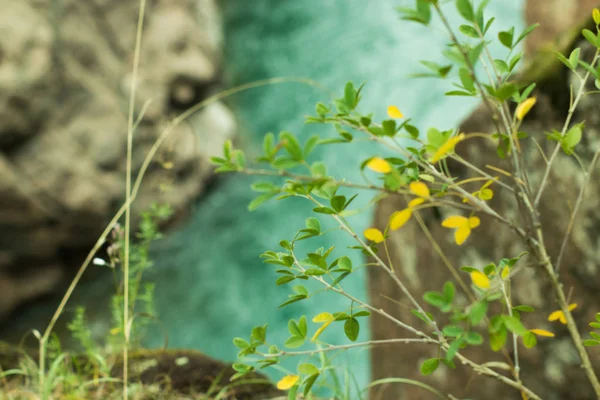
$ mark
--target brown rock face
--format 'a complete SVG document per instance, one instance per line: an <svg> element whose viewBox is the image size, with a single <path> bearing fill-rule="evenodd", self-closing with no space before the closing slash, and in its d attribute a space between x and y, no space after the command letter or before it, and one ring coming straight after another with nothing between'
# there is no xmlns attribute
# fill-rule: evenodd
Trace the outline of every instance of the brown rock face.
<svg viewBox="0 0 600 400"><path fill-rule="evenodd" d="M546 45L551 45L564 32L576 25L589 18L594 7L598 7L600 4L599 0L529 0L525 2L525 18L528 26L535 23L541 24L528 38L525 44L525 49L527 53L531 54L539 50Z"/></svg>
<svg viewBox="0 0 600 400"><path fill-rule="evenodd" d="M61 278L64 267L79 264L81 252L88 250L124 199L127 117L139 0L69 0L58 2L46 0L0 1L0 192L0 286L8 286L10 290L0 290L0 319L22 301L51 290ZM221 30L219 14L214 0L150 0L147 5L136 100L136 120L143 115L134 137L133 172L137 174L148 151L171 118L210 95L219 82L221 67ZM133 208L135 216L153 202L169 203L178 211L201 193L211 173L208 158L234 133L235 123L229 110L222 103L213 103L174 129L158 154L158 161L151 165Z"/></svg>
<svg viewBox="0 0 600 400"><path fill-rule="evenodd" d="M512 283L513 304L526 304L535 307L534 313L522 314L524 324L530 328L540 328L556 332L556 338L541 339L534 349L519 348L521 376L526 385L545 400L594 399L594 393L580 366L581 362L564 325L547 322L548 315L557 308L550 284L531 255L520 261L521 266ZM588 324L600 310L599 248L600 226L600 182L595 174L588 187L565 252L560 273L567 293L571 293L571 301L580 305L573 313L580 331L587 338ZM420 375L419 366L425 359L436 356L438 350L430 346L401 345L372 348L373 380L395 376L422 381L457 398L490 399L521 399L519 392L492 379L478 375L466 366L458 365L454 371L443 367L427 378ZM419 211L420 217L449 263L456 269L466 265L480 268L489 263L516 256L527 249L503 223L481 216L481 224L463 246L455 245L452 230L440 226L443 219L461 212L441 207ZM537 94L538 102L526 119L522 129L531 136L522 141L524 158L532 187L537 191L546 165L541 151L548 157L556 143L546 140L544 133L554 129L561 130L568 105L569 84L578 89L579 81L575 74L563 72L538 81ZM440 291L445 281L454 280L442 258L413 217L409 224L390 234L391 257L397 275L408 287L415 298L421 300L425 291L433 290ZM550 175L550 183L540 203L541 222L547 248L552 261L556 262L578 192L583 182L583 173L576 159L560 152ZM369 288L372 305L390 312L400 320L429 332L422 322L411 314L411 306L382 268L369 268ZM600 109L594 96L585 96L571 122L586 122L583 138L576 150L583 163L587 166L600 143ZM457 152L479 168L498 176L485 167L489 164L509 171L508 163L497 158L495 145L486 140L469 140L457 146ZM432 394L412 385L390 385L373 390L372 399L433 399ZM489 204L502 215L517 222L522 218L514 194L496 185L494 197ZM410 337L410 333L381 317L372 317L372 335L375 340ZM463 132L496 132L486 108L480 106L460 127ZM407 207L403 197L394 196L382 201L376 213L376 227L385 228L392 213ZM464 355L479 363L491 361L507 362L503 353L495 353L485 346L465 348ZM462 180L474 176L471 170L457 164L450 164L452 174ZM595 370L600 374L600 353L597 348L588 348ZM594 50L581 42L583 59L590 60ZM471 303L461 290L457 289L458 302ZM467 185L469 191L477 191L482 183L474 182ZM431 307L425 307L443 321L445 316ZM498 315L498 310L490 309L488 316ZM458 271L469 284L468 274ZM483 326L481 332L487 340L487 331ZM596 165L594 174L600 173L600 166ZM588 90L596 90L590 81Z"/></svg>

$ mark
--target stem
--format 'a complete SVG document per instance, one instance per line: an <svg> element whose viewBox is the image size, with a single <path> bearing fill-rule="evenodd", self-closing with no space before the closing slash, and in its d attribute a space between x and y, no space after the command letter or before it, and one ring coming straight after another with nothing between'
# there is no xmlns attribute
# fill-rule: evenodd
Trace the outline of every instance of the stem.
<svg viewBox="0 0 600 400"><path fill-rule="evenodd" d="M325 352L339 350L345 350L358 347L365 347L384 344L406 343L404 344L413 343L424 343L439 344L439 342L433 339L419 338L395 338L397 339L374 340L343 345L333 345L324 348L313 350L289 352L285 351L281 351L273 354L267 353L259 353L266 358L270 358L284 356L314 355Z"/></svg>
<svg viewBox="0 0 600 400"><path fill-rule="evenodd" d="M584 181L580 189L578 197L573 211L568 225L567 230L563 239L558 257L556 263L555 270L558 275L560 268L562 260L570 234L572 230L575 220L577 214L582 203L586 188L588 187L594 167L600 155L600 150L595 152L589 167L585 175Z"/></svg>
<svg viewBox="0 0 600 400"><path fill-rule="evenodd" d="M580 83L580 87L575 98L570 107L561 132L561 139L565 135L569 126L577 106L583 95L586 83L591 74L588 70ZM560 142L558 142L548 162L537 194L533 205L537 208L539 204L542 195L545 189L553 163L561 147ZM592 69L598 60L600 53L600 48L595 54L591 64Z"/></svg>
<svg viewBox="0 0 600 400"><path fill-rule="evenodd" d="M128 118L127 141L126 189L126 202L128 205L125 210L124 243L123 268L124 293L123 312L123 333L125 342L123 349L123 400L127 400L128 396L128 350L130 337L129 320L129 262L131 219L132 157L133 145L133 130L135 107L135 99L139 66L139 61L144 19L146 0L140 0L140 6L137 26L130 97Z"/></svg>

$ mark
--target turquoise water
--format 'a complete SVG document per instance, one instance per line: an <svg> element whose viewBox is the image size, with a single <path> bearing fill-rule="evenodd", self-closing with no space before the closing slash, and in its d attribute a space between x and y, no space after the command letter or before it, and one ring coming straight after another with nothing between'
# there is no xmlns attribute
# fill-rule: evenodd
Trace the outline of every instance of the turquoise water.
<svg viewBox="0 0 600 400"><path fill-rule="evenodd" d="M431 29L399 20L392 7L412 5L413 1L371 0L313 0L293 1L271 0L224 1L227 39L226 57L229 77L233 85L271 77L294 76L311 78L339 93L346 81L366 82L361 110L375 111L375 117L383 118L387 105L395 104L422 129L432 126L443 128L455 127L469 112L476 103L441 96L449 87L449 81L407 79L406 75L422 70L418 59L442 60L441 52L445 42L442 29ZM183 227L158 246L156 271L151 276L157 281L157 297L159 317L168 330L170 347L195 347L213 356L228 360L235 359L236 350L230 340L236 336L247 337L253 326L269 322L269 338L280 344L287 336L287 319L305 314L310 317L321 311L339 312L350 306L346 300L333 296L317 296L314 300L280 309L275 307L287 298L290 288L274 286L274 268L261 262L258 257L264 250L277 249L278 240L290 239L296 230L302 228L311 206L299 200L272 202L250 214L245 208L254 195L247 189L253 178L230 175L195 206L192 216ZM253 154L266 131L292 130L303 139L314 133L332 132L318 127L303 125L303 116L313 112L315 102L328 99L326 94L314 88L297 84L284 84L254 90L236 97L231 103L239 117L243 133L239 143ZM364 158L376 154L377 148L361 145L331 146L321 153L333 174L359 181L358 165ZM522 29L521 12L523 0L495 0L489 5L490 15L496 15L495 29L516 25L517 30ZM369 372L367 351L354 351L347 354L352 370L361 385L366 384ZM350 254L356 266L363 261L360 256L344 248L350 242L344 238L325 237L308 243L311 248L335 245L337 255ZM360 298L366 299L365 274L359 274L345 284L345 289ZM334 343L345 343L342 327L331 326L321 338ZM351 220L354 229L361 231L368 226L373 209ZM452 5L448 5L451 22L457 23L458 18ZM151 342L162 345L162 337L158 333ZM363 329L359 340L368 339L368 333ZM362 201L368 200L368 194L362 194Z"/></svg>

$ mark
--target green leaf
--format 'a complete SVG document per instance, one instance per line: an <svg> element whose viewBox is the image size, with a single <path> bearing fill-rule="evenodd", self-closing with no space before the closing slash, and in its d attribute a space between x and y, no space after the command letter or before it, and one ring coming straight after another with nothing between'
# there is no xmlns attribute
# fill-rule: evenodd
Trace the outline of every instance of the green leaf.
<svg viewBox="0 0 600 400"><path fill-rule="evenodd" d="M429 375L432 373L438 368L439 364L439 358L430 358L432 359L425 360L422 364L420 370L422 375L427 376L425 375Z"/></svg>
<svg viewBox="0 0 600 400"><path fill-rule="evenodd" d="M307 375L319 374L319 369L314 365L310 363L304 363L298 365L298 371L300 374Z"/></svg>
<svg viewBox="0 0 600 400"><path fill-rule="evenodd" d="M309 376L308 376L304 382L304 391L303 393L305 398L308 398L309 394L310 391L316 380L319 376L318 372ZM296 399L296 396L292 398Z"/></svg>
<svg viewBox="0 0 600 400"><path fill-rule="evenodd" d="M453 301L455 294L455 288L454 284L450 281L446 281L443 287L443 293L445 297L447 303L451 303Z"/></svg>
<svg viewBox="0 0 600 400"><path fill-rule="evenodd" d="M248 343L245 339L238 337L237 337L233 339L233 344L237 347L241 349L244 349L250 347L250 343Z"/></svg>
<svg viewBox="0 0 600 400"><path fill-rule="evenodd" d="M519 335L517 336L522 336L529 332L528 331L523 325L519 319L514 316L510 316L505 315L503 318L504 323L507 329L511 331L513 333Z"/></svg>
<svg viewBox="0 0 600 400"><path fill-rule="evenodd" d="M531 312L535 311L533 307L526 305L517 305L512 308L513 310L521 312Z"/></svg>
<svg viewBox="0 0 600 400"><path fill-rule="evenodd" d="M471 74L469 70L465 68L460 68L459 71L459 75L461 82L465 89L472 93L476 92L475 91L475 86L474 81Z"/></svg>
<svg viewBox="0 0 600 400"><path fill-rule="evenodd" d="M317 231L317 232L321 232L321 226L320 222L317 218L313 217L311 217L307 219L305 224L308 229L313 229Z"/></svg>
<svg viewBox="0 0 600 400"><path fill-rule="evenodd" d="M291 132L284 131L279 134L279 139L283 146L289 154L291 158L295 161L303 161L303 153L302 149L298 140Z"/></svg>
<svg viewBox="0 0 600 400"><path fill-rule="evenodd" d="M291 276L285 275L287 276L282 276L277 279L276 281L276 285L278 285L278 286L286 284L296 279L295 276Z"/></svg>
<svg viewBox="0 0 600 400"><path fill-rule="evenodd" d="M501 43L506 47L510 49L514 48L513 47L513 43L514 27L507 31L503 31L499 32L498 37Z"/></svg>
<svg viewBox="0 0 600 400"><path fill-rule="evenodd" d="M446 306L447 302L445 296L438 292L434 291L428 291L424 293L423 298L426 302L438 308L442 308Z"/></svg>
<svg viewBox="0 0 600 400"><path fill-rule="evenodd" d="M465 336L466 343L470 345L480 345L483 343L483 339L482 335L476 332L468 332Z"/></svg>
<svg viewBox="0 0 600 400"><path fill-rule="evenodd" d="M563 139L561 144L563 144L572 152L573 148L581 141L582 135L582 130L583 122L574 126L568 130Z"/></svg>
<svg viewBox="0 0 600 400"><path fill-rule="evenodd" d="M591 339L585 339L587 340L583 340L583 345L587 347L595 346L600 345L600 341L595 340Z"/></svg>
<svg viewBox="0 0 600 400"><path fill-rule="evenodd" d="M313 135L305 142L303 152L303 157L305 160L316 147L318 144L320 139L318 135Z"/></svg>
<svg viewBox="0 0 600 400"><path fill-rule="evenodd" d="M302 316L299 320L297 325L298 329L299 330L302 337L306 337L308 330L306 318L305 316Z"/></svg>
<svg viewBox="0 0 600 400"><path fill-rule="evenodd" d="M326 207L317 207L313 209L313 212L317 213L326 214L336 214L336 211L330 208Z"/></svg>
<svg viewBox="0 0 600 400"><path fill-rule="evenodd" d="M461 25L459 28L460 32L469 37L474 38L479 38L479 35L476 29L468 25Z"/></svg>
<svg viewBox="0 0 600 400"><path fill-rule="evenodd" d="M232 141L228 139L228 140L225 141L223 149L224 155L227 160L230 160L231 156L232 148L233 148Z"/></svg>
<svg viewBox="0 0 600 400"><path fill-rule="evenodd" d="M344 196L336 195L338 196L334 196L330 201L330 205L336 212L340 213L339 212L343 211L346 201L346 197Z"/></svg>
<svg viewBox="0 0 600 400"><path fill-rule="evenodd" d="M471 309L469 315L471 323L474 326L478 324L485 316L487 312L488 308L488 303L485 301L482 301L475 303Z"/></svg>
<svg viewBox="0 0 600 400"><path fill-rule="evenodd" d="M309 293L305 286L301 285L297 285L292 287L292 290L296 293L300 295L303 295L308 296L308 292Z"/></svg>
<svg viewBox="0 0 600 400"><path fill-rule="evenodd" d="M267 325L263 325L265 326L258 326L253 328L251 332L251 338L262 345L265 342L266 338L266 329Z"/></svg>
<svg viewBox="0 0 600 400"><path fill-rule="evenodd" d="M461 327L457 325L446 325L442 330L442 331L446 336L451 337L457 337L464 333L464 329Z"/></svg>
<svg viewBox="0 0 600 400"><path fill-rule="evenodd" d="M284 342L284 346L288 348L297 348L303 345L305 341L305 337L295 336L291 336Z"/></svg>
<svg viewBox="0 0 600 400"><path fill-rule="evenodd" d="M538 28L540 25L539 23L535 23L525 29L519 36L513 45L513 47L517 45L519 43L526 37L534 30Z"/></svg>
<svg viewBox="0 0 600 400"><path fill-rule="evenodd" d="M344 256L340 258L338 262L338 269L342 271L346 271L351 272L352 270L352 263L349 257L345 256Z"/></svg>
<svg viewBox="0 0 600 400"><path fill-rule="evenodd" d="M348 318L344 324L344 331L349 340L353 341L353 342L357 340L359 334L360 326L358 320L354 318Z"/></svg>
<svg viewBox="0 0 600 400"><path fill-rule="evenodd" d="M531 332L527 332L523 337L523 342L525 347L529 349L535 347L537 344L537 339L535 334Z"/></svg>
<svg viewBox="0 0 600 400"><path fill-rule="evenodd" d="M575 48L571 53L568 60L570 67L571 70L573 70L578 66L581 48Z"/></svg>
<svg viewBox="0 0 600 400"><path fill-rule="evenodd" d="M475 18L474 11L472 6L470 0L457 0L456 3L457 8L461 16L468 21L473 22L474 22Z"/></svg>
<svg viewBox="0 0 600 400"><path fill-rule="evenodd" d="M555 51L555 54L558 59L559 60L568 68L572 70L575 68L570 64L570 60L565 57L562 53L558 52Z"/></svg>
<svg viewBox="0 0 600 400"><path fill-rule="evenodd" d="M503 348L507 338L507 330L504 328L495 333L490 333L490 347L492 350L497 352Z"/></svg>
<svg viewBox="0 0 600 400"><path fill-rule="evenodd" d="M582 32L583 35L593 46L598 47L599 47L599 43L597 37L591 30L587 29L583 29Z"/></svg>
<svg viewBox="0 0 600 400"><path fill-rule="evenodd" d="M463 340L461 339L457 339L459 340L456 340L450 345L448 350L446 354L446 360L451 361L453 360L456 354L459 350L463 344Z"/></svg>
<svg viewBox="0 0 600 400"><path fill-rule="evenodd" d="M413 309L412 308L411 313L420 319L424 322L428 324L432 323L430 322L433 321L434 321L433 315L431 313L427 313L427 316L423 315L420 311ZM428 317L429 319L429 320L427 319Z"/></svg>
<svg viewBox="0 0 600 400"><path fill-rule="evenodd" d="M368 311L365 310L361 311L360 311L353 314L353 317L364 317L369 316L372 314Z"/></svg>

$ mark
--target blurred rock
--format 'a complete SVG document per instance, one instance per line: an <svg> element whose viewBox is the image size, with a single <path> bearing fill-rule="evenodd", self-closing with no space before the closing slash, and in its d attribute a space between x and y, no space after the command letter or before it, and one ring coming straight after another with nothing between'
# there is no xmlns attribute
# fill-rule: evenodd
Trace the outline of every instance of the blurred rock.
<svg viewBox="0 0 600 400"><path fill-rule="evenodd" d="M532 349L518 348L523 383L545 400L570 400L595 398L593 390L580 366L581 362L564 325L547 321L548 315L558 308L550 285L532 256L526 256L511 283L513 304L526 304L535 308L535 312L521 314L526 327L550 330L557 335L553 338L539 338L537 347ZM594 175L588 187L565 252L560 274L571 302L579 304L573 315L583 337L587 337L588 324L600 309L599 251L600 221L600 180ZM455 370L442 367L430 376L422 377L418 368L424 360L438 355L438 350L430 346L401 344L392 346L377 346L372 349L373 380L395 376L421 381L457 398L496 399L522 399L519 392L493 379L480 375L458 362ZM578 87L578 78L562 67L552 52L547 54L547 70L534 63L520 78L537 82L536 93L538 101L524 121L522 131L529 133L529 138L521 141L529 181L535 190L539 187L546 164L540 152L549 157L556 144L546 139L544 133L556 129L561 130L569 104L569 84ZM491 218L481 215L481 224L461 248L455 244L452 231L440 225L447 216L457 214L456 210L437 207L419 211L420 217L445 256L455 269L465 266L481 268L490 262L498 263L500 259L514 257L527 250L508 227ZM440 291L445 281L455 281L444 261L414 219L390 236L390 254L396 273L419 301L428 290ZM583 178L582 170L575 158L566 156L561 152L555 161L546 190L539 207L546 246L552 261L556 261ZM400 320L429 332L422 322L411 313L411 306L396 285L381 268L369 268L369 289L372 306L386 310ZM585 165L589 164L600 143L600 109L594 96L584 96L571 123L586 122L582 141L577 147L577 154ZM486 140L469 140L457 146L457 152L477 167L501 178L506 183L508 179L487 169L488 163L508 171L508 163L497 156L496 145ZM396 384L378 387L372 391L372 398L386 400L408 399L413 400L434 398L417 386ZM493 184L494 196L489 203L492 208L513 221L521 219L514 194ZM506 344L507 354L492 352L487 345L488 333L483 327L485 345L462 350L463 354L477 363L493 361L506 362L506 355L512 356L512 345ZM372 321L372 338L378 340L392 338L412 337L410 333L380 316L373 316ZM462 132L496 132L486 107L481 106L460 126ZM376 227L385 228L392 213L406 207L405 198L393 195L381 202L376 212ZM449 163L450 170L460 181L475 176L471 170L458 163ZM591 61L594 51L585 40L576 43L582 47L582 59ZM586 348L598 373L600 366L600 348ZM457 284L457 300L459 304L470 304L464 293ZM464 186L472 193L480 188L482 182L472 182ZM429 307L424 307L445 323L448 318ZM574 45L570 44L555 49L569 53ZM458 273L469 284L469 276L459 269ZM595 90L593 80L588 83L590 92ZM500 310L490 310L488 316L497 315ZM596 164L594 174L600 171L600 165ZM554 71L549 75L538 75L547 71Z"/></svg>
<svg viewBox="0 0 600 400"><path fill-rule="evenodd" d="M21 302L52 290L62 279L64 270L78 265L124 200L127 118L139 0L66 0L58 2L49 0L0 1L0 182L0 286L10 288L0 291L0 319ZM144 114L134 137L133 172L137 174L148 151L172 118L212 94L220 82L222 41L220 16L214 0L148 0L141 48L140 71L135 105L136 119ZM212 172L208 160L236 130L232 113L222 103L213 103L174 129L157 154L156 162L151 163L133 208L134 216L154 202L171 204L176 211L181 211L203 191Z"/></svg>
<svg viewBox="0 0 600 400"><path fill-rule="evenodd" d="M600 6L600 1L596 0L529 0L525 2L525 18L527 26L537 23L541 25L525 40L525 50L527 54L532 54L545 47L552 47L554 42L572 27L578 25L589 18L594 7Z"/></svg>

